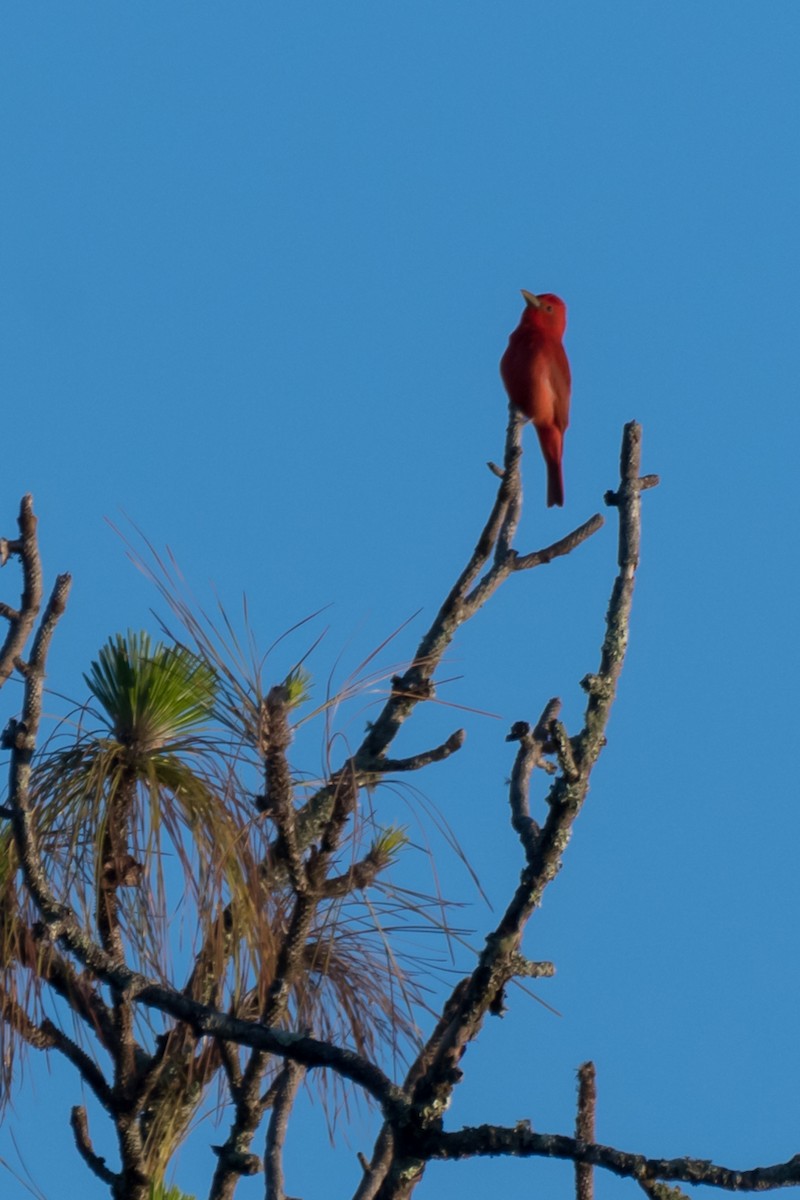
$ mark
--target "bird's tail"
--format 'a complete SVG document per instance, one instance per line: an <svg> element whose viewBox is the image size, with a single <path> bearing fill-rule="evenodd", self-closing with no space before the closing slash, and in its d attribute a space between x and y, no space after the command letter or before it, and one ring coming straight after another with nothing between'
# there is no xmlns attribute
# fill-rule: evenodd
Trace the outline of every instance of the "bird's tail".
<svg viewBox="0 0 800 1200"><path fill-rule="evenodd" d="M547 468L547 507L564 505L564 489L562 465L563 432L551 424L550 426L536 427L543 455Z"/></svg>
<svg viewBox="0 0 800 1200"><path fill-rule="evenodd" d="M547 459L547 507L564 505L564 487L561 461Z"/></svg>

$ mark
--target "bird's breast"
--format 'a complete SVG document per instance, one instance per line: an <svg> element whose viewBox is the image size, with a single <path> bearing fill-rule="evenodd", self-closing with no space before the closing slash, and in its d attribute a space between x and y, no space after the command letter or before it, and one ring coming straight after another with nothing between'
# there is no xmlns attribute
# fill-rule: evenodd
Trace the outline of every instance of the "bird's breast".
<svg viewBox="0 0 800 1200"><path fill-rule="evenodd" d="M512 337L500 365L503 380L512 403L536 424L555 424L564 428L569 395L569 377L559 359L565 357L562 347L534 341L528 337Z"/></svg>

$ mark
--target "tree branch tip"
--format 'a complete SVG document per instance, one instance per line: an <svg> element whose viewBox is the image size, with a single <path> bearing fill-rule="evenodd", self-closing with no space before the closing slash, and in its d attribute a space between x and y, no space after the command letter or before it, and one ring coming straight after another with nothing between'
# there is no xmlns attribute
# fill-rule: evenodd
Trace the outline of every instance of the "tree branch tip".
<svg viewBox="0 0 800 1200"><path fill-rule="evenodd" d="M634 419L623 424L623 440L640 440L642 433L642 425Z"/></svg>
<svg viewBox="0 0 800 1200"><path fill-rule="evenodd" d="M636 480L628 483L628 487L632 486L640 492L659 486L661 477L656 474L649 474L640 477ZM609 489L604 494L604 503L609 507L620 507L623 501L623 488L617 490Z"/></svg>
<svg viewBox="0 0 800 1200"><path fill-rule="evenodd" d="M532 961L530 964L532 978L553 978L556 974L556 966L552 961L545 960L541 961Z"/></svg>
<svg viewBox="0 0 800 1200"><path fill-rule="evenodd" d="M558 718L562 707L562 700L558 697L553 697L546 704L534 729L534 737L541 742L546 742L550 740L552 723Z"/></svg>
<svg viewBox="0 0 800 1200"><path fill-rule="evenodd" d="M27 493L21 498L18 519L18 524L23 534L27 528L28 533L34 533L36 526L36 518L33 511L33 497L31 493Z"/></svg>
<svg viewBox="0 0 800 1200"><path fill-rule="evenodd" d="M490 460L485 464L493 475L502 480L505 476L505 470Z"/></svg>
<svg viewBox="0 0 800 1200"><path fill-rule="evenodd" d="M363 759L357 763L357 771L359 775L369 774L379 776L391 773L410 771L421 769L432 763L442 761L463 747L466 739L466 731L462 728L453 732L444 743L427 751L402 759L391 759L382 755L370 761Z"/></svg>
<svg viewBox="0 0 800 1200"><path fill-rule="evenodd" d="M531 729L529 722L522 720L514 723L511 728L505 739L506 742L520 741L530 733Z"/></svg>
<svg viewBox="0 0 800 1200"><path fill-rule="evenodd" d="M513 957L513 978L553 978L556 974L555 964L551 961L536 961L525 958L520 952Z"/></svg>

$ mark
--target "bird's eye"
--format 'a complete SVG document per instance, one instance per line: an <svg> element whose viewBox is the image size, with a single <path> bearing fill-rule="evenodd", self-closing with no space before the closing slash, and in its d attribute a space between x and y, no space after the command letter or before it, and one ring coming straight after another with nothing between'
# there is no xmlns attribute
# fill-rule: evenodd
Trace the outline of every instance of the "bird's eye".
<svg viewBox="0 0 800 1200"><path fill-rule="evenodd" d="M548 304L545 307L546 312L552 312L552 305Z"/></svg>

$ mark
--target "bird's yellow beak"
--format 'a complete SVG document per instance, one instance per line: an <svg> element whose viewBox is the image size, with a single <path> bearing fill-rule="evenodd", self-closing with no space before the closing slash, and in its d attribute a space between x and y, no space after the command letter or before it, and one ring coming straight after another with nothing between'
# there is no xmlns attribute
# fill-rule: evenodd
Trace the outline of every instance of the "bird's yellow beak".
<svg viewBox="0 0 800 1200"><path fill-rule="evenodd" d="M542 305L539 297L521 288L521 293L527 305L538 309Z"/></svg>

